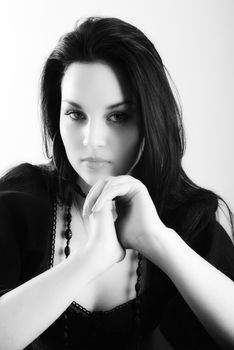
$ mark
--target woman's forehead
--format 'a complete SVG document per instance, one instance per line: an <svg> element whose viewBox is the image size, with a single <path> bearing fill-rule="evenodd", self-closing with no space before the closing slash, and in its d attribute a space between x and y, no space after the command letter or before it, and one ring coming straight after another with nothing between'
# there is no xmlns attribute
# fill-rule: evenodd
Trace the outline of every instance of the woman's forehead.
<svg viewBox="0 0 234 350"><path fill-rule="evenodd" d="M69 65L66 70L61 83L61 87L63 99L66 99L78 103L83 101L85 103L87 96L95 101L95 100L102 101L106 107L126 101L129 106L135 103L127 82L122 75L106 63L98 62L91 62L87 63L81 62L74 62Z"/></svg>

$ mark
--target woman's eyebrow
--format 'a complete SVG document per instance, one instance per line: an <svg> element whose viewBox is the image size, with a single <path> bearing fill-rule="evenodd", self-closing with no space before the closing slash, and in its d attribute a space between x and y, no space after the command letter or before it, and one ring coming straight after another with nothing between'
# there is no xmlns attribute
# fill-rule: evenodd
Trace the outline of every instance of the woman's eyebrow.
<svg viewBox="0 0 234 350"><path fill-rule="evenodd" d="M133 107L134 103L134 102L130 100L124 100L124 101L111 105L106 107L106 109L112 109L118 107L122 105L132 105Z"/></svg>
<svg viewBox="0 0 234 350"><path fill-rule="evenodd" d="M124 101L116 103L106 107L107 110L112 109L118 107L122 105L130 105L134 106L136 104L133 101L129 100L124 100ZM83 109L81 105L75 102L70 100L65 99L61 101L64 102L65 102L77 108L82 109Z"/></svg>

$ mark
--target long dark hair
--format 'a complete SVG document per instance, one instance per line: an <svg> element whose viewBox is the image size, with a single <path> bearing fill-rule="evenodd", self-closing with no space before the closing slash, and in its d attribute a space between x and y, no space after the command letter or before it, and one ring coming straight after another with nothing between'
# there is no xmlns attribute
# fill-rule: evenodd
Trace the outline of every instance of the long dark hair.
<svg viewBox="0 0 234 350"><path fill-rule="evenodd" d="M75 185L75 179L77 175L71 166L67 158L59 130L59 123L61 96L61 81L66 69L74 61L85 62L103 61L121 71L127 79L130 88L137 101L142 123L142 133L145 137L145 147L141 158L134 171L134 176L145 184L160 216L164 221L173 226L173 220L169 221L176 209L186 206L193 209L184 230L185 236L191 234L201 223L206 223L218 208L220 197L213 192L199 187L190 180L184 171L181 163L185 148L185 140L182 122L182 114L179 100L172 91L172 85L178 97L175 86L157 51L151 41L136 27L117 18L93 17L77 20L74 30L62 36L46 61L41 76L41 106L42 130L45 152L52 166L56 164L54 171L59 183L58 190L61 201L63 201L67 184ZM228 206L232 230L234 236L232 213ZM53 148L51 153L52 140Z"/></svg>

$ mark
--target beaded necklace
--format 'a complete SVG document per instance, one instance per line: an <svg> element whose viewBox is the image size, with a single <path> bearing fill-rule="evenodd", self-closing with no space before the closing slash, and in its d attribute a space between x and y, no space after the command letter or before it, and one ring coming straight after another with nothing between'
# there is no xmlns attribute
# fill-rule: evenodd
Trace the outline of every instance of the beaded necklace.
<svg viewBox="0 0 234 350"><path fill-rule="evenodd" d="M138 252L138 265L136 271L137 276L137 280L135 286L136 295L135 302L135 312L134 319L136 339L137 339L136 348L138 350L140 349L140 343L142 338L140 329L141 323L140 307L141 299L140 301L141 280L142 270L143 272L142 263L143 258L142 253ZM72 218L71 212L72 200L72 193L68 191L68 198L66 208L66 228L64 234L66 241L66 245L64 249L64 253L67 259L70 254L71 250L70 249L70 241L72 237L72 232L70 227ZM68 319L68 315L66 310L64 313L64 318L65 322L64 327L64 350L69 350L69 338ZM78 193L84 198L86 198L86 194L82 190L80 186L76 187Z"/></svg>

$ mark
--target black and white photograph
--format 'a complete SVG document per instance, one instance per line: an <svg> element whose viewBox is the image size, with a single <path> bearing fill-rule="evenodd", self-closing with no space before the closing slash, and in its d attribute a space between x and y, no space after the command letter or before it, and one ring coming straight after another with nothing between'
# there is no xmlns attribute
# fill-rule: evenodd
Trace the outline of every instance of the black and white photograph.
<svg viewBox="0 0 234 350"><path fill-rule="evenodd" d="M13 0L0 3L1 65L0 94L1 104L0 129L0 350L205 350L234 349L234 121L233 111L234 89L234 2L230 0L163 0L128 1L30 0Z"/></svg>

